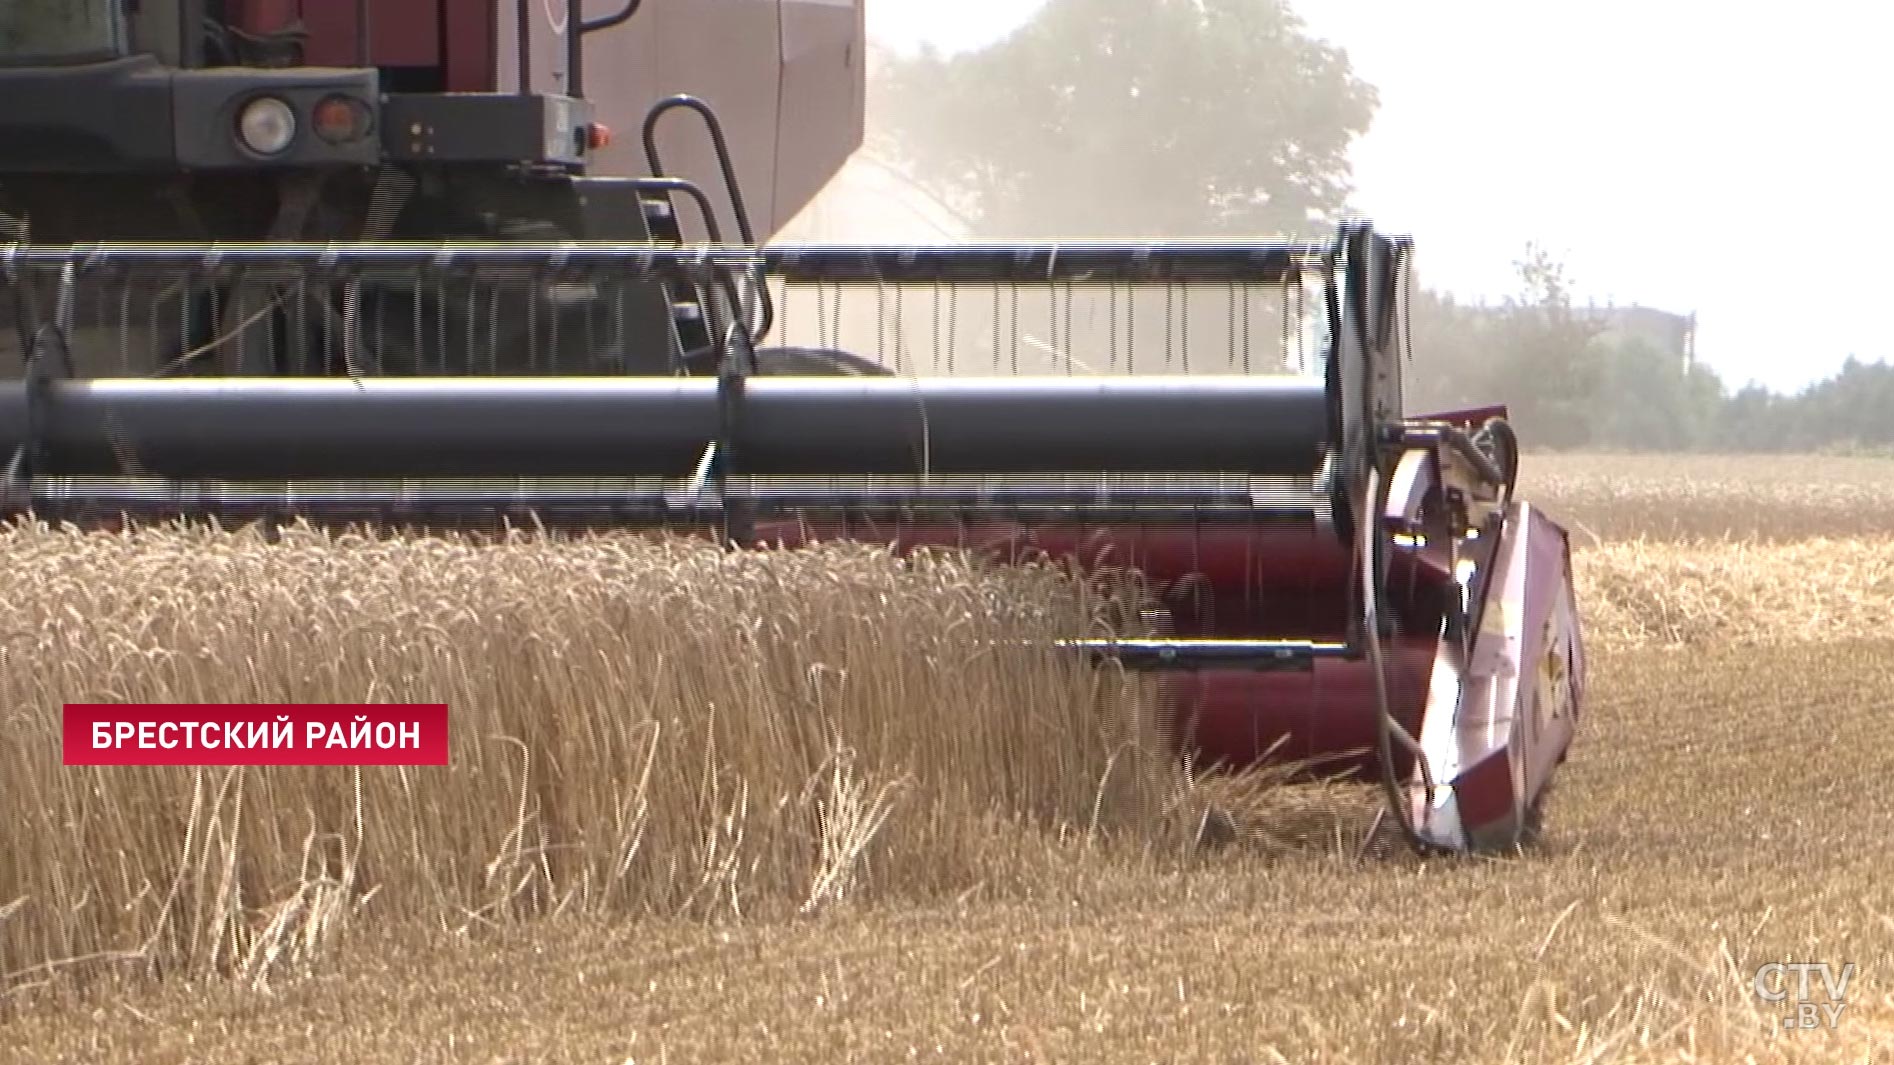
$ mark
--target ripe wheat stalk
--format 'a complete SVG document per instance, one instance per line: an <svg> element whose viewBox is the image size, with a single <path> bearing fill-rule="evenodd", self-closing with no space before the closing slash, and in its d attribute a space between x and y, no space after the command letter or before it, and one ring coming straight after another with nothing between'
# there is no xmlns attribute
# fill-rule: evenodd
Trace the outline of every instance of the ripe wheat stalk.
<svg viewBox="0 0 1894 1065"><path fill-rule="evenodd" d="M258 984L284 966L303 967L360 917L465 930L551 914L690 915L707 919L821 910L857 900L960 891L983 880L1007 831L1151 842L1189 834L1193 794L1181 770L1165 757L1141 685L1042 646L1101 624L1107 604L1096 589L1050 564L994 571L951 553L903 559L867 546L729 555L697 541L601 536L554 543L523 534L493 545L450 539L407 541L293 531L274 544L250 534L178 530L84 537L27 525L0 534L9 565L0 576L0 697L10 710L0 765L10 808L26 812L0 835L0 977L11 988L86 969L231 973ZM451 764L443 768L62 768L58 712L67 702L445 701L451 705Z"/></svg>

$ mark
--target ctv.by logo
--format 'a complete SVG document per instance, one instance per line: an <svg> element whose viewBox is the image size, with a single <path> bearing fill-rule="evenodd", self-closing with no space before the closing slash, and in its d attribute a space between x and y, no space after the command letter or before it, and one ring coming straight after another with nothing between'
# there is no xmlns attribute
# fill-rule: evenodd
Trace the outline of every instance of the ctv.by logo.
<svg viewBox="0 0 1894 1065"><path fill-rule="evenodd" d="M1827 962L1772 962L1760 966L1753 979L1753 988L1759 998L1773 1004L1789 1002L1795 1012L1782 1018L1781 1027L1792 1030L1835 1029L1846 1005L1844 998L1856 968L1855 963L1846 963L1837 971ZM1827 1000L1819 1001L1812 997L1812 976L1819 976ZM1795 987L1792 995L1790 973L1795 974Z"/></svg>

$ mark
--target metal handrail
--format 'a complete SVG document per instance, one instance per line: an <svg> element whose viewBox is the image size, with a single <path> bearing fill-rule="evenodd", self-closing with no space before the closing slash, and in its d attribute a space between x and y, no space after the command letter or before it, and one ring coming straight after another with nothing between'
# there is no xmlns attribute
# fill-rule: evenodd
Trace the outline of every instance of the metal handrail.
<svg viewBox="0 0 1894 1065"><path fill-rule="evenodd" d="M567 0L566 43L568 68L566 94L576 98L584 97L583 78L584 59L583 52L584 37L592 33L611 28L627 21L637 13L643 0L626 0L623 6L613 14L590 20L583 18L583 0Z"/></svg>

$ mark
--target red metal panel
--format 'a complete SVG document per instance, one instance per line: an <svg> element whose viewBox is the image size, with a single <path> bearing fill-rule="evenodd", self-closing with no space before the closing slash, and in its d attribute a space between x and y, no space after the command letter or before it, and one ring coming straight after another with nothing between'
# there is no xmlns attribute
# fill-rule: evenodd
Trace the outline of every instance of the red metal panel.
<svg viewBox="0 0 1894 1065"><path fill-rule="evenodd" d="M1164 675L1158 683L1162 707L1180 745L1196 754L1200 766L1242 769L1264 762L1306 762L1321 774L1372 774L1377 771L1378 713L1372 669L1366 660L1320 659L1309 672L1270 672L1214 670ZM1389 710L1409 732L1418 731L1436 648L1425 637L1403 637L1387 644ZM1396 749L1396 771L1406 773L1414 760L1405 750Z"/></svg>
<svg viewBox="0 0 1894 1065"><path fill-rule="evenodd" d="M450 92L488 92L496 90L496 0L440 0L445 29L445 89Z"/></svg>
<svg viewBox="0 0 1894 1065"><path fill-rule="evenodd" d="M404 0L394 3L384 2L370 3L371 56L377 66L433 67L440 63L439 11L436 5L422 0ZM356 66L359 58L355 0L316 0L303 3L303 19L311 35L306 49L307 63L319 66Z"/></svg>
<svg viewBox="0 0 1894 1065"><path fill-rule="evenodd" d="M301 5L299 0L240 0L230 7L228 17L233 24L252 34L270 34L289 28L298 18Z"/></svg>

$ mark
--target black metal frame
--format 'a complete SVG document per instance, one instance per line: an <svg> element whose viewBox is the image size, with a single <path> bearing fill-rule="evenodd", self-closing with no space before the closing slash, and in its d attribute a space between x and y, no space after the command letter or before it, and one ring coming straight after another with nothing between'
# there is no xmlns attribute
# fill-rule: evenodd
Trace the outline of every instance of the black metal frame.
<svg viewBox="0 0 1894 1065"><path fill-rule="evenodd" d="M1309 241L981 242L934 246L779 244L758 248L736 245L632 246L602 240L552 244L486 242L145 244L102 242L55 246L0 246L0 270L58 271L70 263L81 275L235 277L265 281L320 277L370 281L408 279L417 275L509 278L608 273L640 280L714 280L721 272L758 270L789 283L980 283L1091 284L1183 282L1285 284L1302 270L1332 273L1352 270L1341 245ZM1393 245L1393 239L1371 232L1364 224L1344 226L1343 233ZM1373 305L1385 307L1386 296L1377 296Z"/></svg>
<svg viewBox="0 0 1894 1065"><path fill-rule="evenodd" d="M15 454L10 485L15 506L72 514L106 511L267 515L281 510L416 519L486 510L527 519L549 511L580 520L719 527L727 540L744 541L757 520L811 509L874 518L961 513L1162 522L1313 520L1324 499L1346 543L1374 473L1384 482L1403 448L1467 445L1463 430L1431 424L1422 440L1401 412L1394 310L1398 263L1408 244L1351 221L1330 245L1290 241L1082 242L908 246L663 247L601 244L95 245L0 248L0 274L57 272L69 281L188 275L207 281L356 281L473 278L556 280L605 273L668 285L715 286L739 274L842 284L954 282L1108 284L1190 281L1282 285L1315 271L1327 279L1330 342L1321 378L1150 377L1018 379L754 378L753 338L728 308L716 378L60 381L56 330L42 330L25 381L0 386L0 451ZM1335 645L1242 641L1074 644L1146 668L1306 666L1318 656L1363 654L1364 632ZM1272 506L1216 480L1216 474L1302 478L1308 495ZM598 477L591 485L388 484L389 478ZM1173 474L1166 482L1110 489L1059 482L1073 472ZM951 484L953 474L1012 476L1006 485Z"/></svg>
<svg viewBox="0 0 1894 1065"><path fill-rule="evenodd" d="M744 461L725 465L725 475L926 477L957 474L1154 473L1210 471L1263 475L1313 475L1323 457L1323 393L1316 383L1279 377L1134 377L1102 380L1064 377L1009 379L854 377L749 379L737 423L726 426L719 380L709 378L179 379L59 381L43 396L21 383L0 385L0 453L32 445L43 454L35 469L42 476L122 475L130 454L142 476L179 480L258 482L515 477L685 476L709 441L727 438L746 452Z"/></svg>
<svg viewBox="0 0 1894 1065"><path fill-rule="evenodd" d="M1390 260L1404 245L1361 223L1344 224L1334 245L1282 241L1054 242L944 246L627 247L619 244L310 244L14 246L0 250L0 272L60 271L73 280L187 275L198 281L360 281L455 277L530 277L546 282L600 272L665 284L720 285L736 274L764 274L792 282L895 283L956 281L1092 284L1192 281L1281 284L1314 269L1329 278L1331 347L1319 401L1308 383L1140 378L1110 386L1131 399L1114 408L1113 440L1128 440L1123 413L1181 403L1196 416L1147 418L1156 434L1128 449L1085 437L1084 422L1113 404L1092 386L1037 384L971 397L958 381L751 381L753 336L736 321L724 323L718 382L600 382L578 390L544 383L425 380L332 389L321 383L273 381L59 383L44 402L20 387L0 394L0 447L26 447L15 425L53 423L65 455L106 455L109 443L93 437L104 409L155 432L171 424L201 435L222 425L221 443L244 454L248 476L300 476L318 448L307 434L274 473L266 470L266 450L241 445L245 434L304 423L319 436L355 403L372 403L388 425L406 425L468 407L574 413L603 428L614 410L646 414L635 420L681 432L698 432L714 386L720 430L697 442L731 451L763 425L792 426L832 417L836 411L882 412L850 429L867 439L879 433L887 450L866 459L837 448L805 468L782 469L780 459L761 459L762 472L821 474L902 472L891 457L925 431L934 445L929 470L1007 470L992 465L1035 446L1064 456L1050 467L1029 462L1011 472L1072 469L1247 469L1252 472L1307 472L1327 453L1339 512L1352 505L1370 465L1385 461L1386 431L1401 421L1393 335ZM555 447L563 418L520 429L500 451L469 441L458 471L438 446L427 474L480 474L526 460L503 458ZM575 447L569 472L584 475L678 472L633 468L642 458L582 459ZM185 461L173 446L172 476L230 476L230 471ZM753 443L766 455L794 453L795 431ZM1311 426L1310 402L1323 402L1329 414L1303 450L1289 450ZM1019 419L1021 396L1043 390L1046 404ZM107 473L82 462L68 470L55 458L45 473ZM928 420L923 430L894 418L897 404ZM715 471L721 478L749 472L724 457ZM341 435L323 458L335 459L350 446ZM358 476L408 475L393 464ZM1272 418L1281 420L1260 435L1242 432ZM1077 434L1058 446L1060 424ZM289 418L256 419L256 408ZM654 454L649 436L634 442ZM1026 435L1008 441L1008 425Z"/></svg>
<svg viewBox="0 0 1894 1065"><path fill-rule="evenodd" d="M265 170L302 167L368 166L386 162L516 165L582 170L590 147L582 141L595 113L583 92L583 42L587 36L622 24L637 14L643 0L627 0L611 15L585 20L581 0L567 0L569 80L564 94L531 92L530 28L534 9L523 3L516 8L521 78L516 92L385 94L373 60L368 0L357 0L356 66L345 70L255 67L242 72L202 67L202 0L188 0L179 7L181 62L171 67L148 55L97 55L96 62L0 65L0 94L13 105L7 111L23 117L13 135L45 141L45 128L60 129L64 136L0 161L0 171L60 174L107 174L196 170ZM280 95L306 120L313 102L331 93L345 93L367 109L376 132L358 141L335 146L301 131L293 148L279 156L263 159L244 152L230 133L233 110L258 95ZM84 154L59 147L85 144Z"/></svg>
<svg viewBox="0 0 1894 1065"><path fill-rule="evenodd" d="M381 143L374 135L346 144L330 144L302 129L291 147L278 156L263 159L246 152L234 138L236 110L258 95L277 95L306 114L316 101L333 93L351 96L378 113L379 81L375 70L256 69L236 78L226 71L171 68L146 54L77 65L0 68L0 98L7 100L0 122L0 141L0 172L21 174L88 175L279 169L289 167L372 165L381 159Z"/></svg>

